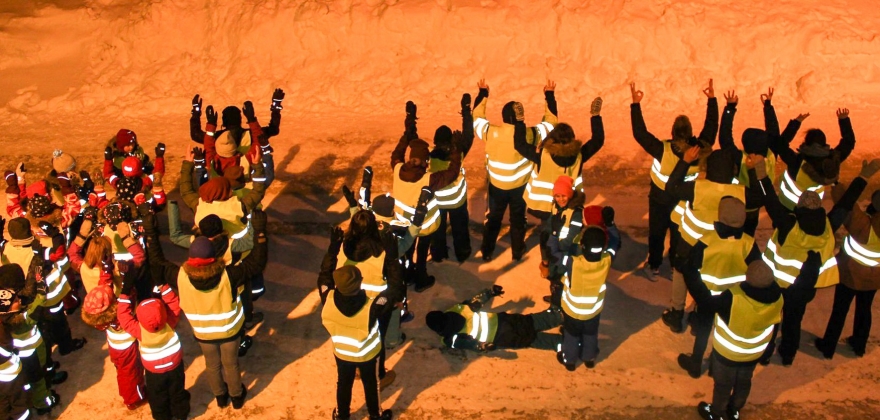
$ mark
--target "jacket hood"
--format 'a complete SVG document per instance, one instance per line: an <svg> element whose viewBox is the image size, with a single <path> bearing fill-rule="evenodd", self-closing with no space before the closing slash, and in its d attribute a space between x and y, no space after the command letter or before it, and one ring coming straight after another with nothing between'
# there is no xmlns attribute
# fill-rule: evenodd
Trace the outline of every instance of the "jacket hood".
<svg viewBox="0 0 880 420"><path fill-rule="evenodd" d="M347 296L337 292L333 294L334 303L341 313L346 316L352 316L362 309L368 301L364 291L360 290L359 292L353 295Z"/></svg>
<svg viewBox="0 0 880 420"><path fill-rule="evenodd" d="M770 304L775 302L782 297L782 290L778 284L774 281L769 287L763 288L758 288L750 285L744 282L740 283L740 286L743 291L750 299L763 304Z"/></svg>
<svg viewBox="0 0 880 420"><path fill-rule="evenodd" d="M382 243L374 240L365 240L358 240L355 244L344 244L343 249L343 254L349 259L354 261L361 262L376 256L381 255L383 248Z"/></svg>
<svg viewBox="0 0 880 420"><path fill-rule="evenodd" d="M196 289L203 291L213 289L219 284L222 274L225 269L225 262L221 259L218 260L208 265L199 267L184 263L181 268L185 271L191 282Z"/></svg>
<svg viewBox="0 0 880 420"><path fill-rule="evenodd" d="M586 199L585 194L579 191L575 190L573 197L569 201L565 208L570 209L582 208L586 204Z"/></svg>
<svg viewBox="0 0 880 420"><path fill-rule="evenodd" d="M164 302L155 298L150 298L139 303L137 309L137 318L142 327L151 333L155 333L164 328L167 322L167 315Z"/></svg>
<svg viewBox="0 0 880 420"><path fill-rule="evenodd" d="M552 137L548 137L543 146L545 152L549 152L554 157L575 157L580 153L580 149L582 146L582 142L576 139L574 140L562 142Z"/></svg>

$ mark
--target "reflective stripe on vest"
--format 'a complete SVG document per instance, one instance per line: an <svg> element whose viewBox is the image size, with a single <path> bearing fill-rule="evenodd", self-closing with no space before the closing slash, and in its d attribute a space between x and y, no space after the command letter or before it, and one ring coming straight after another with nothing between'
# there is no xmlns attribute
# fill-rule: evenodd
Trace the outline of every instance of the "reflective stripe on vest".
<svg viewBox="0 0 880 420"><path fill-rule="evenodd" d="M109 347L119 351L127 349L136 342L135 338L123 330L121 329L115 329L111 327L106 329L107 341Z"/></svg>
<svg viewBox="0 0 880 420"><path fill-rule="evenodd" d="M341 250L337 262L337 268L348 265L356 266L359 270L362 276L361 289L364 290L368 297L374 298L387 289L387 283L383 273L385 254L384 250L379 256L369 258L364 261L358 262L347 258Z"/></svg>
<svg viewBox="0 0 880 420"><path fill-rule="evenodd" d="M421 194L421 188L429 186L430 175L426 173L421 179L416 182L406 182L400 179L400 170L404 164L398 163L394 168L394 177L392 187L392 194L395 200L395 215L399 220L411 222L415 214L415 208ZM427 203L427 213L418 236L427 236L436 231L439 226L439 214L436 196Z"/></svg>
<svg viewBox="0 0 880 420"><path fill-rule="evenodd" d="M802 231L797 223L792 229L787 236L784 244L780 245L778 241L778 229L774 232L762 256L763 259L772 270L777 281L781 287L786 288L793 284L800 271L809 251L818 251L822 259L822 264L816 288L821 288L836 285L839 281L839 273L836 259L834 255L835 242L830 223L826 220L826 227L824 233L820 236L808 235Z"/></svg>
<svg viewBox="0 0 880 420"><path fill-rule="evenodd" d="M804 170L803 167L806 163L802 163L796 179L792 179L788 170L784 171L783 177L780 182L780 190L782 193L779 197L780 203L790 210L794 209L803 191L808 190L817 192L820 198L824 198L825 186L817 183L811 179Z"/></svg>
<svg viewBox="0 0 880 420"><path fill-rule="evenodd" d="M486 312L473 312L468 305L458 304L446 311L456 313L464 317L466 321L464 327L457 333L462 334L468 334L473 338L483 343L488 343L493 342L497 331L497 314Z"/></svg>
<svg viewBox="0 0 880 420"><path fill-rule="evenodd" d="M514 126L510 124L505 124L501 126L490 126L485 139L486 163L490 183L497 188L507 190L518 188L526 184L529 174L534 164L515 150L513 139L514 135ZM535 135L538 130L526 130L527 143L531 145L537 144Z"/></svg>
<svg viewBox="0 0 880 420"><path fill-rule="evenodd" d="M21 315L24 316L26 321L26 325L30 325L30 329L26 331L19 333L12 332L11 335L13 339L13 345L18 351L18 355L23 358L33 355L36 350L43 342L41 334L34 321L31 320L25 312Z"/></svg>
<svg viewBox="0 0 880 420"><path fill-rule="evenodd" d="M246 223L242 221L245 216L241 201L237 197L233 196L225 201L218 200L208 203L200 199L194 217L194 222L196 225L205 217L211 214L218 216L221 220L224 228L230 236L234 238L238 235L243 236L247 231Z"/></svg>
<svg viewBox="0 0 880 420"><path fill-rule="evenodd" d="M8 351L0 346L0 356L5 357L7 360L0 364L0 382L10 382L14 380L22 370L21 362L19 356L13 352Z"/></svg>
<svg viewBox="0 0 880 420"><path fill-rule="evenodd" d="M684 214L680 217L681 237L692 246L708 231L714 231L714 224L718 218L718 207L722 198L729 196L745 201L745 189L742 185L722 184L698 178L694 183L694 200L684 206ZM675 214L680 210L676 209Z"/></svg>
<svg viewBox="0 0 880 420"><path fill-rule="evenodd" d="M578 176L581 166L581 157L579 153L573 165L566 167L560 167L554 162L550 153L545 151L541 156L541 163L540 167L534 165L523 196L528 208L538 211L549 212L553 209L553 187L555 182L560 176L564 175L574 179L582 179Z"/></svg>
<svg viewBox="0 0 880 420"><path fill-rule="evenodd" d="M466 173L464 167L462 167L459 174L453 182L442 188L435 191L435 199L440 209L453 209L458 208L466 201L467 185L465 175ZM430 159L429 173L439 172L448 169L450 162L434 158Z"/></svg>
<svg viewBox="0 0 880 420"><path fill-rule="evenodd" d="M175 364L174 356L178 356L181 350L181 344L178 335L167 323L162 329L154 333L148 331L141 326L141 337L139 345L139 351L145 367L157 370L166 370ZM159 362L165 360L167 363L156 364L150 362Z"/></svg>
<svg viewBox="0 0 880 420"><path fill-rule="evenodd" d="M604 253L598 262L587 261L582 255L573 257L571 274L566 272L563 279L562 308L565 313L571 317L583 321L591 319L600 313L603 307L606 288L605 282L611 267L611 253Z"/></svg>
<svg viewBox="0 0 880 420"><path fill-rule="evenodd" d="M46 276L45 281L47 287L47 291L45 301L40 305L46 307L53 307L62 301L71 289L65 274L63 274L61 269L63 260L53 265L52 271Z"/></svg>
<svg viewBox="0 0 880 420"><path fill-rule="evenodd" d="M862 265L869 267L875 267L880 265L880 242L872 227L869 234L869 240L867 245L863 245L859 243L850 234L844 240L843 249L846 254Z"/></svg>
<svg viewBox="0 0 880 420"><path fill-rule="evenodd" d="M180 301L180 306L191 325L195 336L201 340L216 340L229 338L237 334L240 330L244 320L244 315L239 294L233 301L232 288L226 269L222 272L220 281L214 288L207 290L199 290L194 287L185 270L181 269L178 276L178 293Z"/></svg>
<svg viewBox="0 0 880 420"><path fill-rule="evenodd" d="M769 304L756 301L746 296L738 284L730 289L733 296L730 312L730 325L724 322L722 318L716 314L713 338L713 349L726 359L736 362L748 362L756 360L762 356L771 339L774 325L780 322L783 302L782 297L773 303Z"/></svg>
<svg viewBox="0 0 880 420"><path fill-rule="evenodd" d="M654 159L652 164L651 175L652 182L661 190L665 190L669 177L680 159L676 156L672 150L671 141L663 141L664 150L660 161ZM699 166L689 166L685 181L691 181L696 179L699 174Z"/></svg>
<svg viewBox="0 0 880 420"><path fill-rule="evenodd" d="M370 325L370 310L374 299L368 298L364 306L355 314L349 317L341 313L334 303L335 290L331 290L328 294L322 312L322 322L325 328L331 336L335 355L340 359L352 362L366 362L378 356L381 350L381 339L377 319Z"/></svg>
<svg viewBox="0 0 880 420"><path fill-rule="evenodd" d="M700 241L706 245L703 254L702 265L700 270L701 278L713 296L717 295L734 285L745 280L745 275L748 265L746 261L753 248L755 240L752 236L744 234L738 239L732 237L728 238L720 238L714 230L705 234Z"/></svg>

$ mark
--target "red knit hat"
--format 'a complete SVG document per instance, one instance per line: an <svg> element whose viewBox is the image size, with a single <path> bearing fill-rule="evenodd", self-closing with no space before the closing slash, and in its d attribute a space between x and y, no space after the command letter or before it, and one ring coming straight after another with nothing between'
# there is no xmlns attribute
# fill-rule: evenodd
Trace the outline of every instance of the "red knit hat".
<svg viewBox="0 0 880 420"><path fill-rule="evenodd" d="M150 298L141 302L136 310L138 321L144 329L151 333L155 333L161 330L167 323L167 315L164 302L155 298Z"/></svg>
<svg viewBox="0 0 880 420"><path fill-rule="evenodd" d="M48 190L48 183L44 180L40 180L28 186L27 185L26 194L27 198L32 198L36 195L47 196L49 195Z"/></svg>
<svg viewBox="0 0 880 420"><path fill-rule="evenodd" d="M107 310L116 298L111 286L107 285L101 285L94 288L85 296L82 307L84 312L95 315L100 314Z"/></svg>
<svg viewBox="0 0 880 420"><path fill-rule="evenodd" d="M136 146L137 142L136 134L132 131L127 129L121 129L117 132L116 139L116 148L121 151L125 148L124 147L129 145Z"/></svg>
<svg viewBox="0 0 880 420"><path fill-rule="evenodd" d="M143 173L142 167L142 163L140 159L134 156L129 156L124 159L122 163L122 171L124 176L129 177L140 177Z"/></svg>
<svg viewBox="0 0 880 420"><path fill-rule="evenodd" d="M574 182L572 178L566 175L562 175L557 178L554 184L553 189L553 195L566 195L570 200L574 195L574 191L573 186Z"/></svg>
<svg viewBox="0 0 880 420"><path fill-rule="evenodd" d="M207 203L211 203L214 201L222 201L231 197L231 185L228 179L222 176L212 178L199 188L199 195L202 200Z"/></svg>

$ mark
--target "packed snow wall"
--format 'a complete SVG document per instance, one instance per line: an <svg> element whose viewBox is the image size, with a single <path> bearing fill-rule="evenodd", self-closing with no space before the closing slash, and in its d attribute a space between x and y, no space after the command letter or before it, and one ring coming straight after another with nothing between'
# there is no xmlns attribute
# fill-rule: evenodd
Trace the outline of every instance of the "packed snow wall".
<svg viewBox="0 0 880 420"><path fill-rule="evenodd" d="M285 125L301 137L331 137L350 130L364 130L376 138L395 137L402 129L403 103L413 99L419 106L425 133L431 134L436 124L455 122L461 92L476 93L476 81L485 77L491 88L490 117L499 117L501 103L514 99L523 101L529 121L539 117L545 79L556 80L561 120L571 122L580 135L588 138L587 109L594 96L604 96L608 153L629 154L635 150L629 127L629 82L635 81L646 96L643 105L650 129L663 138L674 115L684 113L701 122L705 99L700 89L713 77L720 102L725 89L736 89L741 103L735 131L761 124L759 94L775 86L774 100L782 122L804 111L813 113L804 126L820 126L836 138L835 108L849 106L860 142L856 153L870 151L879 145L871 129L878 120L880 85L880 10L874 1L812 0L671 1L655 0L399 0L235 0L1 0L0 7L0 119L7 142L30 136L52 140L61 126L69 130L65 137L97 146L123 125L186 140L189 99L198 92L217 107L250 99L265 113L274 87L286 89Z"/></svg>

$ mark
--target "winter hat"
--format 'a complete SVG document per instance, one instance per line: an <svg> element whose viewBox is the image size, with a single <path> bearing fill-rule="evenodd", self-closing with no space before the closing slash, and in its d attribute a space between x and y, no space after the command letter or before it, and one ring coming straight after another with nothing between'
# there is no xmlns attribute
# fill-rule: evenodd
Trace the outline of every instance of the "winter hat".
<svg viewBox="0 0 880 420"><path fill-rule="evenodd" d="M19 293L25 286L26 282L24 273L21 267L16 263L0 266L0 289L7 289L12 291L15 293Z"/></svg>
<svg viewBox="0 0 880 420"><path fill-rule="evenodd" d="M143 173L141 160L137 157L133 156L129 156L124 159L122 163L122 171L124 176L129 177L140 177Z"/></svg>
<svg viewBox="0 0 880 420"><path fill-rule="evenodd" d="M718 183L729 184L736 175L737 163L734 159L731 153L726 150L713 150L706 160L706 176L707 180Z"/></svg>
<svg viewBox="0 0 880 420"><path fill-rule="evenodd" d="M204 262L208 260L213 260L215 253L214 248L210 240L205 236L199 236L194 239L190 246L188 254L189 259L188 263L194 260ZM191 265L201 265L197 263ZM214 261L210 261L209 263Z"/></svg>
<svg viewBox="0 0 880 420"><path fill-rule="evenodd" d="M241 166L236 165L228 168L224 170L223 176L230 181L230 187L235 190L242 188L245 184L245 180L244 171Z"/></svg>
<svg viewBox="0 0 880 420"><path fill-rule="evenodd" d="M750 154L766 155L768 150L768 143L766 131L755 128L747 128L743 133L742 138L742 142L745 153Z"/></svg>
<svg viewBox="0 0 880 420"><path fill-rule="evenodd" d="M804 141L801 147L809 146L813 145L818 146L827 146L827 142L826 137L823 131L819 129L811 129L806 132ZM800 153L800 147L799 150Z"/></svg>
<svg viewBox="0 0 880 420"><path fill-rule="evenodd" d="M673 125L671 134L673 140L682 140L686 141L690 140L693 136L693 132L692 125L689 119L686 115L680 115L675 118Z"/></svg>
<svg viewBox="0 0 880 420"><path fill-rule="evenodd" d="M7 230L9 233L11 239L16 240L22 240L33 239L30 221L23 217L18 217L10 220L7 224Z"/></svg>
<svg viewBox="0 0 880 420"><path fill-rule="evenodd" d="M199 188L199 195L202 200L207 203L211 203L215 201L222 201L228 199L231 195L231 186L229 180L224 177L214 177L209 180Z"/></svg>
<svg viewBox="0 0 880 420"><path fill-rule="evenodd" d="M28 200L28 210L32 216L36 218L40 218L52 213L54 207L51 201L48 196L44 195L35 195Z"/></svg>
<svg viewBox="0 0 880 420"><path fill-rule="evenodd" d="M203 236L210 238L218 235L223 232L223 226L222 221L217 215L213 214L209 214L197 223L200 231Z"/></svg>
<svg viewBox="0 0 880 420"><path fill-rule="evenodd" d="M40 180L28 186L26 190L26 197L31 198L37 195L47 196L49 195L48 191L49 191L48 183L44 180Z"/></svg>
<svg viewBox="0 0 880 420"><path fill-rule="evenodd" d="M89 314L96 315L100 314L106 311L116 299L115 294L111 286L109 285L99 285L88 292L82 304L83 311Z"/></svg>
<svg viewBox="0 0 880 420"><path fill-rule="evenodd" d="M443 125L436 129L433 140L434 146L439 148L448 149L452 147L452 131L447 125Z"/></svg>
<svg viewBox="0 0 880 420"><path fill-rule="evenodd" d="M62 150L56 149L53 153L52 163L52 167L56 172L61 173L72 171L76 168L76 161L74 157L69 154L65 154Z"/></svg>
<svg viewBox="0 0 880 420"><path fill-rule="evenodd" d="M768 287L773 283L774 279L773 271L764 261L759 259L752 262L748 265L745 282L751 286L758 288L764 288Z"/></svg>
<svg viewBox="0 0 880 420"><path fill-rule="evenodd" d="M345 265L333 271L333 278L336 290L343 295L348 296L354 296L361 288L361 283L363 279L361 272L355 265Z"/></svg>
<svg viewBox="0 0 880 420"><path fill-rule="evenodd" d="M580 243L584 254L597 254L603 252L607 245L607 234L605 230L599 226L586 226L583 231Z"/></svg>
<svg viewBox="0 0 880 420"><path fill-rule="evenodd" d="M571 177L564 175L560 175L556 180L553 186L553 195L564 195L571 199L574 195L573 183L575 183Z"/></svg>
<svg viewBox="0 0 880 420"><path fill-rule="evenodd" d="M394 210L395 202L394 198L390 196L387 192L386 194L378 196L372 201L372 210L378 220L383 221L390 221L394 216Z"/></svg>
<svg viewBox="0 0 880 420"><path fill-rule="evenodd" d="M744 225L746 217L746 212L745 203L740 199L730 196L725 196L719 201L718 216L719 223L735 228L739 228Z"/></svg>
<svg viewBox="0 0 880 420"><path fill-rule="evenodd" d="M816 192L811 190L807 190L802 193L799 199L796 208L817 209L822 206L820 196Z"/></svg>
<svg viewBox="0 0 880 420"><path fill-rule="evenodd" d="M430 329L443 336L454 334L461 330L465 326L466 322L465 318L459 314L452 312L430 311L426 316L426 324Z"/></svg>
<svg viewBox="0 0 880 420"><path fill-rule="evenodd" d="M583 212L583 222L584 226L596 226L600 227L605 228L604 218L602 214L604 207L600 206L593 205L584 207Z"/></svg>
<svg viewBox="0 0 880 420"><path fill-rule="evenodd" d="M234 156L237 148L237 146L231 136L227 131L226 135L221 136L216 139L215 145L215 149L219 157L229 158Z"/></svg>
<svg viewBox="0 0 880 420"><path fill-rule="evenodd" d="M429 145L424 141L420 139L417 139L410 141L409 146L410 150L409 155L409 159L419 159L425 162L428 160L430 155L429 150Z"/></svg>
<svg viewBox="0 0 880 420"><path fill-rule="evenodd" d="M165 309L165 305L161 300L154 298L149 298L138 304L137 311L137 319L141 326L149 332L155 333L164 328L167 323L167 314Z"/></svg>
<svg viewBox="0 0 880 420"><path fill-rule="evenodd" d="M131 145L137 147L137 140L136 135L133 131L126 129L121 129L117 132L116 139L116 147L119 151L123 150L125 146Z"/></svg>
<svg viewBox="0 0 880 420"><path fill-rule="evenodd" d="M123 200L134 201L135 197L142 191L142 181L140 178L122 177L117 180L116 185L116 189L117 197Z"/></svg>
<svg viewBox="0 0 880 420"><path fill-rule="evenodd" d="M221 118L223 126L227 128L234 127L240 127L242 119L241 112L237 107L229 106L224 108L222 112Z"/></svg>
<svg viewBox="0 0 880 420"><path fill-rule="evenodd" d="M13 305L15 302L17 294L14 290L6 288L0 288L0 315L9 314Z"/></svg>

